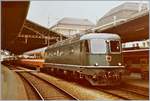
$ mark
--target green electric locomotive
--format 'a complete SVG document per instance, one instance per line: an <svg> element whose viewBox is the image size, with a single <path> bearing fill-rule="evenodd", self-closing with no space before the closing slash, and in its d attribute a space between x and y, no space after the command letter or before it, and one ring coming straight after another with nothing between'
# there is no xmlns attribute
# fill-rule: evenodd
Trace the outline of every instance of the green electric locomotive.
<svg viewBox="0 0 150 101"><path fill-rule="evenodd" d="M48 47L45 51L45 59L44 68L46 68L52 72L57 73L61 75L65 75L71 78L83 78L87 80L93 85L95 85L106 86L119 84L121 80L121 76L124 69L122 58L122 53L120 37L118 35L109 33L89 33L91 34L86 34L81 36L73 37L66 40L64 40Z"/></svg>

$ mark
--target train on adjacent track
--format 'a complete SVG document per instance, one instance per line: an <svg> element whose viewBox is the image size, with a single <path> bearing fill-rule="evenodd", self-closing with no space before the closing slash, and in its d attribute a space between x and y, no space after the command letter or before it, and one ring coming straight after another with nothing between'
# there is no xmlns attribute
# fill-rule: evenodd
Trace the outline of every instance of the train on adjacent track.
<svg viewBox="0 0 150 101"><path fill-rule="evenodd" d="M149 40L144 40L142 41L128 42L124 44L123 45L123 49L122 54L123 52L124 63L126 68L127 74L136 73L140 74L142 78L143 79L147 79L148 81L149 77Z"/></svg>
<svg viewBox="0 0 150 101"><path fill-rule="evenodd" d="M123 73L125 68L123 64L121 41L120 37L116 34L106 33L89 33L91 34L87 34L80 36L72 37L68 39L58 42L41 50L28 52L27 51L26 55L33 59L22 59L19 61L23 64L33 64L38 66L36 62L39 62L41 68L40 69L41 71L55 73L53 74L58 74L63 76L65 75L70 78L75 79L85 79L91 84L95 86L99 85L102 86L106 86L119 84L121 82L121 78L122 74ZM41 58L45 58L42 61ZM36 58L36 60L34 59L32 58ZM44 49L45 51L42 50Z"/></svg>

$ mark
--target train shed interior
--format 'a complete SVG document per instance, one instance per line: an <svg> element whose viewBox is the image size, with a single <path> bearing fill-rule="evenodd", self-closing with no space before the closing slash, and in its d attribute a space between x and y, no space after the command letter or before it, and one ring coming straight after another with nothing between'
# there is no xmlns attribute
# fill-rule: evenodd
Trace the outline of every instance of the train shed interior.
<svg viewBox="0 0 150 101"><path fill-rule="evenodd" d="M1 37L1 55L0 62L1 60L2 92L1 100L93 100L97 99L112 100L149 100L149 49L150 45L149 34L149 11L145 10L144 12L140 11L134 15L130 17L119 20L112 15L110 23L106 21L106 24L97 25L96 27L88 29L81 34L76 27L75 28L78 32L75 32L75 35L70 34L69 38L60 33L66 31L61 31L58 33L51 29L47 28L28 19L27 17L31 1L1 1L2 8L1 13L1 28L2 32ZM140 3L135 4L140 7ZM40 10L43 7L39 6ZM40 17L40 20L45 19ZM39 11L36 9L40 15ZM51 13L43 12L49 14ZM32 13L33 15L37 14Z"/></svg>
<svg viewBox="0 0 150 101"><path fill-rule="evenodd" d="M66 37L60 34L49 30L49 29L42 26L26 19L29 7L29 1L25 1L23 2L2 2L2 49L11 51L12 53L16 54L20 54L27 51L43 47L50 45L58 41L66 38ZM112 33L116 33L120 35L122 39L122 42L127 42L141 40L148 39L149 35L148 31L149 25L149 13L148 11L141 14L139 14L128 20L112 26L106 26L102 28L96 28L95 32L103 32ZM12 12L16 12L17 13L12 13Z"/></svg>

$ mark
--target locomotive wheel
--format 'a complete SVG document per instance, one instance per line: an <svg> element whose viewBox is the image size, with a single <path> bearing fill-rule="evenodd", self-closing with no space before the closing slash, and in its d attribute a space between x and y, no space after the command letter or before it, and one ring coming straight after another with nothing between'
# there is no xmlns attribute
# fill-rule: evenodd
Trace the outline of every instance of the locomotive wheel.
<svg viewBox="0 0 150 101"><path fill-rule="evenodd" d="M76 71L73 77L75 81L79 81L80 76L81 75L77 72Z"/></svg>
<svg viewBox="0 0 150 101"><path fill-rule="evenodd" d="M68 71L68 75L66 76L68 76L68 80L71 81L73 81L75 79L73 78L74 76L72 71Z"/></svg>
<svg viewBox="0 0 150 101"><path fill-rule="evenodd" d="M71 80L72 76L71 75L71 71L67 71L67 74L65 74L65 79L67 80Z"/></svg>

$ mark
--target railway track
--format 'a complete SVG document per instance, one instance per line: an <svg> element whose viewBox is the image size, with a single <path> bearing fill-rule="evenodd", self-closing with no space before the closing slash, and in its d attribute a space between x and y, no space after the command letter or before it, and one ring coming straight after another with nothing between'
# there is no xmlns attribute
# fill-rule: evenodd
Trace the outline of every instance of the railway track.
<svg viewBox="0 0 150 101"><path fill-rule="evenodd" d="M126 84L123 84L122 88L121 86L121 89L129 91L135 93L140 94L144 96L147 96L148 98L149 94L149 88L144 87L140 86L139 86L128 84L124 83Z"/></svg>
<svg viewBox="0 0 150 101"><path fill-rule="evenodd" d="M23 72L19 73L19 75L21 75L30 85L34 90L34 92L35 90L37 94L39 99L37 100L57 100L55 99L64 100L73 100L77 99L63 91L55 86L44 80L36 76L29 73ZM32 98L34 97L31 97L32 95L29 97Z"/></svg>
<svg viewBox="0 0 150 101"><path fill-rule="evenodd" d="M110 88L95 87L91 87L83 85L83 86L79 84L73 83L78 86L82 86L83 87L79 89L86 88L91 91L94 91L96 96L97 92L98 93L102 95L102 97L102 99L106 97L106 98L115 99L134 100L148 100L149 98L148 91L149 90L141 87L137 87L125 84L120 86L121 87L113 87L113 89L109 87ZM58 87L58 83L53 83L52 85L56 87L57 88L58 88L67 94L72 98L69 99L83 99L81 100L86 99L86 100L89 99L93 98L86 95L86 97L84 97L84 94L80 92L78 92L78 95L75 95L71 93L74 91L70 92L71 89L75 89L77 91L76 89L80 88L79 87L77 88L70 88L68 92L68 90L64 90L64 88L62 89L60 84L60 82ZM52 80L53 81L52 79L48 80L49 79L48 75L44 77L40 76L42 74L43 76L43 73L33 73L28 77L29 76L25 76L28 78L32 78L31 76L35 77L36 74L36 78L44 80L44 82L51 83L48 81ZM24 72L19 72L22 73L24 76L28 74ZM41 85L42 86L44 85L40 82L37 83ZM50 99L53 99L53 97L50 97ZM59 97L55 98L58 99L59 99ZM97 97L97 98L101 98L101 97ZM94 96L93 99L95 99ZM35 80L34 78L33 80ZM31 79L30 81L32 81ZM59 82L59 79L58 80ZM85 91L86 93L86 90ZM79 95L81 96L78 96Z"/></svg>
<svg viewBox="0 0 150 101"><path fill-rule="evenodd" d="M19 73L16 74L20 74L19 75L21 78L23 82L28 96L28 100L44 100L44 99L40 93L32 83L33 82L31 82Z"/></svg>
<svg viewBox="0 0 150 101"><path fill-rule="evenodd" d="M16 69L23 70L21 71L15 71L19 73L24 73L28 72L33 73L29 75L33 75L39 78L44 79L48 82L50 83L51 81L54 83L52 84L58 87L58 88L66 92L66 93L72 95L70 96L74 96L75 99L83 100L87 100L91 99L89 100L98 99L109 99L107 98L111 99L115 99L116 100L121 98L118 98L118 97L107 94L100 91L90 90L84 89L84 87L82 88L79 86L75 84L74 86L74 84L70 87L69 88L70 82L69 84L64 81L60 79L56 79L55 77L50 78L48 78L52 76L50 76L42 73L32 72L31 72L27 69L20 67ZM24 72L22 71L25 70ZM56 80L52 80L53 79L54 79ZM61 86L64 85L66 86ZM62 83L64 84L61 84Z"/></svg>
<svg viewBox="0 0 150 101"><path fill-rule="evenodd" d="M134 90L129 88L125 88L120 86L121 87L109 88L101 88L97 87L96 89L100 89L98 90L103 91L105 92L113 95L121 98L127 100L148 100L149 98L149 96L141 93L142 92L137 92Z"/></svg>
<svg viewBox="0 0 150 101"><path fill-rule="evenodd" d="M142 88L143 87L138 87L141 89L136 89L136 87L127 87L130 85L126 86L128 85L121 85L118 87L119 86L115 87L114 86L110 87L94 87L90 85L84 85L77 83L77 85L80 85L87 88L88 89L93 89L93 90L95 89L111 95L114 96L115 96L121 99L126 100L149 100L149 95L148 88L143 88L144 90L142 90ZM145 89L147 90L145 91Z"/></svg>

